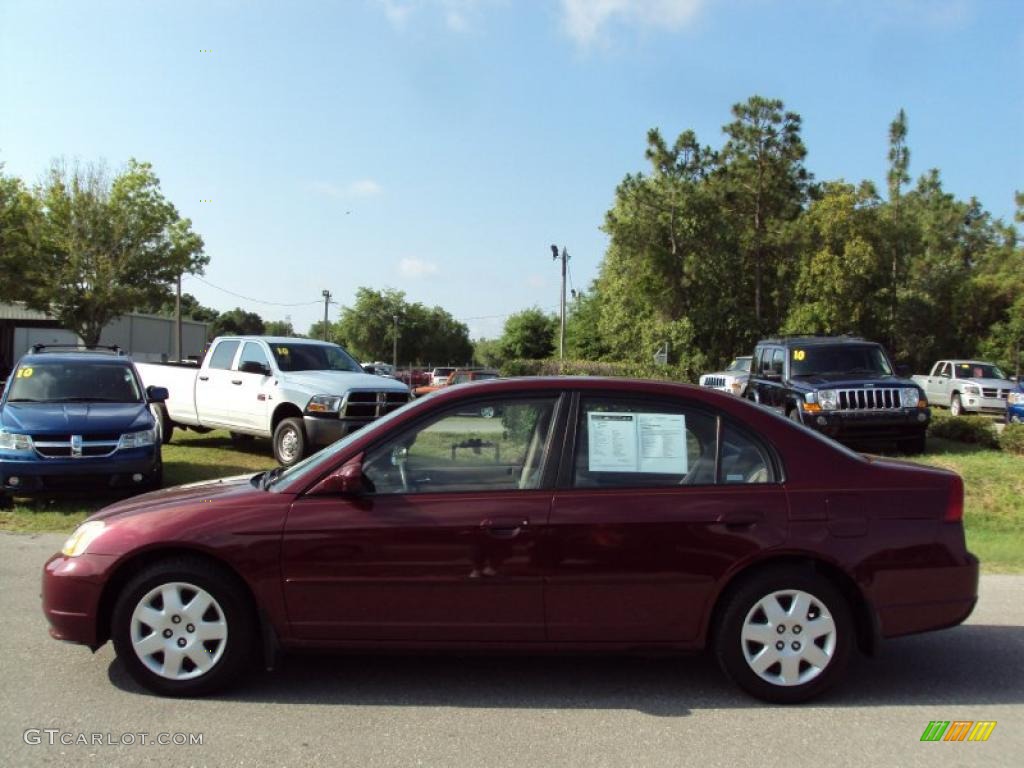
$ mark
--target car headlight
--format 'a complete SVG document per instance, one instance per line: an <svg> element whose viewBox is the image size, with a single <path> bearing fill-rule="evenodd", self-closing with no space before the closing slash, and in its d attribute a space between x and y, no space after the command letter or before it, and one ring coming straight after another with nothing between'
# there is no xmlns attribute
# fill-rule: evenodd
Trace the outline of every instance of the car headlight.
<svg viewBox="0 0 1024 768"><path fill-rule="evenodd" d="M913 408L918 407L919 401L924 399L916 388L908 388L910 387L901 389L901 406L904 408Z"/></svg>
<svg viewBox="0 0 1024 768"><path fill-rule="evenodd" d="M314 413L337 413L340 409L343 397L334 395L318 395L311 398L306 408L307 412Z"/></svg>
<svg viewBox="0 0 1024 768"><path fill-rule="evenodd" d="M1011 392L1008 397L1008 402L1012 405L1024 405L1024 392Z"/></svg>
<svg viewBox="0 0 1024 768"><path fill-rule="evenodd" d="M88 521L78 526L65 543L61 551L64 556L71 557L76 557L86 552L89 545L105 530L105 523L102 521Z"/></svg>
<svg viewBox="0 0 1024 768"><path fill-rule="evenodd" d="M0 430L0 449L16 451L31 451L33 448L33 442L29 435L14 433L4 430Z"/></svg>
<svg viewBox="0 0 1024 768"><path fill-rule="evenodd" d="M128 449L149 446L154 444L155 440L155 428L143 431L124 433L119 440L118 449Z"/></svg>
<svg viewBox="0 0 1024 768"><path fill-rule="evenodd" d="M965 394L977 396L981 394L981 390L978 386L969 384L964 386L964 390Z"/></svg>
<svg viewBox="0 0 1024 768"><path fill-rule="evenodd" d="M822 410L837 410L839 405L838 391L833 389L827 389L817 391L817 401Z"/></svg>

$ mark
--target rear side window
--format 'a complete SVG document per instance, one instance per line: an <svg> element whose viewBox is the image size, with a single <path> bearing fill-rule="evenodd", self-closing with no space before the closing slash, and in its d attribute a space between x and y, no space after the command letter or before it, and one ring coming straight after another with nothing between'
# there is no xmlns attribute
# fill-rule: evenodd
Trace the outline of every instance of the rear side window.
<svg viewBox="0 0 1024 768"><path fill-rule="evenodd" d="M778 348L773 351L771 367L771 371L775 374L782 375L783 371L785 355L785 350Z"/></svg>
<svg viewBox="0 0 1024 768"><path fill-rule="evenodd" d="M721 433L721 451L719 461L718 482L723 484L754 483L766 483L773 481L772 464L767 450L760 441L746 433L724 422Z"/></svg>
<svg viewBox="0 0 1024 768"><path fill-rule="evenodd" d="M208 368L229 370L239 345L239 341L221 341L214 350L211 356L210 362Z"/></svg>

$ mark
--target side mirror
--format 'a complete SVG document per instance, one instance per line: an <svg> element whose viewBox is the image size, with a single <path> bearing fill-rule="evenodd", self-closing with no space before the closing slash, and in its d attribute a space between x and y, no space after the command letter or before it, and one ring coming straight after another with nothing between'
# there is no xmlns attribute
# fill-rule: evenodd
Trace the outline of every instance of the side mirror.
<svg viewBox="0 0 1024 768"><path fill-rule="evenodd" d="M270 371L267 365L264 364L257 361L245 361L240 364L239 372L258 374L265 376L270 375Z"/></svg>
<svg viewBox="0 0 1024 768"><path fill-rule="evenodd" d="M911 367L906 364L900 364L896 366L896 375L901 378L909 378L911 375Z"/></svg>
<svg viewBox="0 0 1024 768"><path fill-rule="evenodd" d="M147 401L151 403L162 403L169 399L169 392L165 387L150 386L146 388L146 393Z"/></svg>
<svg viewBox="0 0 1024 768"><path fill-rule="evenodd" d="M309 495L318 496L333 495L358 496L372 491L372 485L364 475L362 467L363 454L359 454L325 477L309 491Z"/></svg>

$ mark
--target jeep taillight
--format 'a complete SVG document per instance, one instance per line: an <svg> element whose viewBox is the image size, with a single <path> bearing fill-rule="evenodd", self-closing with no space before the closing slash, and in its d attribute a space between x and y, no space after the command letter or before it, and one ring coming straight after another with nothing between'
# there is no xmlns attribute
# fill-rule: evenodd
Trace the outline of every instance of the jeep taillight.
<svg viewBox="0 0 1024 768"><path fill-rule="evenodd" d="M961 522L963 518L964 504L964 487L962 478L958 475L956 475L950 485L946 511L944 517L944 522Z"/></svg>

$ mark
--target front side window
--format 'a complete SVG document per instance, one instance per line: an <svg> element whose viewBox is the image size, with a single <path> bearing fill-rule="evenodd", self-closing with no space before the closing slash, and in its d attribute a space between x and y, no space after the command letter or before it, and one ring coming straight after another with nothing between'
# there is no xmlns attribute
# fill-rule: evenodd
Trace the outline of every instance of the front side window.
<svg viewBox="0 0 1024 768"><path fill-rule="evenodd" d="M549 447L556 397L476 401L471 405L455 406L423 424L418 425L368 451L363 464L364 474L378 495L396 494L527 490L540 488L542 471Z"/></svg>
<svg viewBox="0 0 1024 768"><path fill-rule="evenodd" d="M53 363L21 364L12 376L8 398L9 403L49 402L102 402L135 403L141 402L142 394L137 379L128 365L78 363Z"/></svg>
<svg viewBox="0 0 1024 768"><path fill-rule="evenodd" d="M269 361L264 351L260 345L254 342L246 342L238 363L239 370L245 362L254 362L264 366L266 370L270 370Z"/></svg>
<svg viewBox="0 0 1024 768"><path fill-rule="evenodd" d="M944 378L951 378L951 367L950 363L944 363L940 370L939 375Z"/></svg>
<svg viewBox="0 0 1024 768"><path fill-rule="evenodd" d="M785 350L778 348L773 351L771 371L775 374L781 377L783 373L785 354Z"/></svg>
<svg viewBox="0 0 1024 768"><path fill-rule="evenodd" d="M577 488L617 488L711 484L715 483L716 418L706 413L685 408L674 403L645 401L610 397L587 397L582 400L577 423L573 484Z"/></svg>
<svg viewBox="0 0 1024 768"><path fill-rule="evenodd" d="M215 348L211 356L210 362L208 367L212 369L229 370L239 345L239 341L222 341Z"/></svg>

